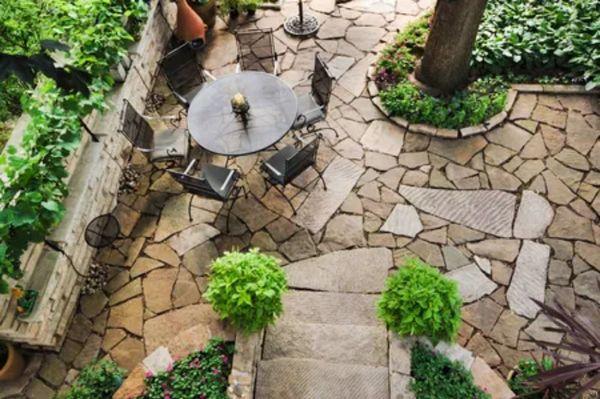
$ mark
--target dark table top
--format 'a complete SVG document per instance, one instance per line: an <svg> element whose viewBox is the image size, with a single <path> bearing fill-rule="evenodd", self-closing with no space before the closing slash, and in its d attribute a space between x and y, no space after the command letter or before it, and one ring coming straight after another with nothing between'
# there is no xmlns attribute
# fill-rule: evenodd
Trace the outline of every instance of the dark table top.
<svg viewBox="0 0 600 399"><path fill-rule="evenodd" d="M204 87L193 100L188 111L188 128L193 139L203 148L213 153L229 156L237 156L255 153L265 149L279 141L294 124L298 105L296 96L288 85L276 76L261 72L245 71L223 77ZM246 124L232 111L231 98L238 93L244 94L250 106L248 120Z"/></svg>

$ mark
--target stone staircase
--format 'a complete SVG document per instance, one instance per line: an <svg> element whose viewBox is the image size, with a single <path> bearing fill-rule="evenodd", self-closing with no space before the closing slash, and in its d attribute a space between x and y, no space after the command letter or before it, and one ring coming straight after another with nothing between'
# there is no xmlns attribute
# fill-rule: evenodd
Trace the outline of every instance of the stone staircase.
<svg viewBox="0 0 600 399"><path fill-rule="evenodd" d="M290 290L284 297L284 313L274 326L268 328L265 335L262 357L258 364L255 393L255 399L299 399L348 398L390 399L387 330L376 318L376 301L393 262L391 251L381 248L334 252L317 258L294 263L286 268Z"/></svg>

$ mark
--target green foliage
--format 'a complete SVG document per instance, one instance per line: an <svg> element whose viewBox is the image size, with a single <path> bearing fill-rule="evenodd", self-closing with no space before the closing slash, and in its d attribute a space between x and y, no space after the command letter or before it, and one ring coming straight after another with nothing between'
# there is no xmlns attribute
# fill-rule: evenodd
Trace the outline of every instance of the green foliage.
<svg viewBox="0 0 600 399"><path fill-rule="evenodd" d="M124 19L140 20L144 9L143 0L51 0L52 7L45 9L46 1L39 2L44 13L29 22L30 26L42 21L47 24L42 38L52 38L69 44L72 49L69 64L90 72L94 77L90 87L91 94L88 99L77 93L66 93L57 88L52 80L40 77L37 89L23 97L23 108L32 118L25 131L20 150L9 146L0 157L0 169L7 178L0 180L0 293L6 293L9 287L5 276L15 279L21 278L20 258L30 242L41 242L48 232L60 222L64 212L62 201L68 191L64 180L67 175L63 160L75 150L79 143L81 129L79 119L95 109L102 110L104 106L104 97L112 83L109 73L110 67L122 58L132 38L123 25Z"/></svg>
<svg viewBox="0 0 600 399"><path fill-rule="evenodd" d="M491 396L480 389L473 383L473 378L470 372L466 370L460 362L452 361L441 354L437 354L425 346L419 343L412 348L411 355L411 374L414 379L411 383L410 387L415 394L417 399L491 399Z"/></svg>
<svg viewBox="0 0 600 399"><path fill-rule="evenodd" d="M552 369L554 365L552 359L548 357L544 357L540 363L539 363L532 359L523 360L519 361L518 367L516 368L515 373L509 381L509 385L512 391L517 395L526 395L527 398L534 399L548 399L552 397L545 398L544 393L539 393L533 394L536 390L536 389L526 384L526 381L538 375L540 371L548 371Z"/></svg>
<svg viewBox="0 0 600 399"><path fill-rule="evenodd" d="M247 333L255 332L273 322L282 312L281 296L287 289L286 277L276 258L262 254L255 248L246 253L234 252L229 252L214 261L211 267L210 282L204 296L212 305L215 311L223 318L229 319L235 327Z"/></svg>
<svg viewBox="0 0 600 399"><path fill-rule="evenodd" d="M70 390L57 396L58 399L110 399L122 384L125 370L119 368L114 362L106 360L100 360L84 367Z"/></svg>
<svg viewBox="0 0 600 399"><path fill-rule="evenodd" d="M458 291L457 284L441 275L439 271L416 258L406 260L405 265L387 279L385 289L378 303L378 315L392 331L404 336L428 336L436 345L440 340L451 341L455 339L460 325L460 321L462 300Z"/></svg>
<svg viewBox="0 0 600 399"><path fill-rule="evenodd" d="M226 391L228 384L228 377L230 373L234 348L233 343L226 343L219 339L212 339L204 350L193 353L182 359L175 362L171 370L154 376L148 375L145 381L146 385L145 393L140 399L227 399Z"/></svg>
<svg viewBox="0 0 600 399"><path fill-rule="evenodd" d="M472 65L479 73L492 74L504 73L509 70L518 73L526 74L535 78L540 75L565 75L570 79L584 81L588 89L600 86L600 0L490 0L487 4L473 53Z"/></svg>

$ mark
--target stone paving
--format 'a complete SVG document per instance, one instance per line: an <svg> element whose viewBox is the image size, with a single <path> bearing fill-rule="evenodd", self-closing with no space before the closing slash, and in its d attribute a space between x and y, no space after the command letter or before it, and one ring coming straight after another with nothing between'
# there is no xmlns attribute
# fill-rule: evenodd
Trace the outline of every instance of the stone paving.
<svg viewBox="0 0 600 399"><path fill-rule="evenodd" d="M299 210L297 216L276 190L268 190L256 167L263 154L237 158L234 163L243 173L252 194L234 206L230 233L225 235L225 218L216 214L221 204L188 195L163 171L148 164L140 154L132 154L131 167L141 174L134 193L121 195L115 211L126 237L114 249L101 251L96 260L110 265L110 280L102 292L82 297L68 336L60 353L48 353L38 377L29 387L28 398L47 398L75 377L83 366L96 357L109 357L130 370L156 347L170 341L175 333L201 328L204 339L212 335L233 336L202 299L211 260L227 250L257 247L281 259L283 265L298 261L287 270L293 288L313 288L315 300L328 295L375 297L387 269L372 263L370 273L349 274L341 280L309 259L336 251L361 248L388 249L396 266L407 256L419 256L457 281L465 299L459 342L503 375L530 352L540 349L525 340L531 337L559 341L563 336L543 330L548 323L528 297L558 302L600 323L598 280L600 276L600 107L596 96L573 95L519 94L507 122L485 135L452 141L410 133L386 120L372 104L366 92L366 73L383 41L391 41L395 32L432 5L429 1L395 0L355 0L335 6L330 0L313 0L310 8L323 24L316 38L301 41L285 36L281 27L284 17L296 14L296 2L285 3L281 11L261 11L245 27L274 28L283 79L300 93L309 89L304 81L312 69L314 53L320 52L338 76L325 125L335 128L339 136L328 135L319 152L316 168L326 174L327 192L313 169L302 174L284 193ZM203 64L219 77L235 70L236 49L234 37L221 22L214 30ZM348 301L348 313L327 311L327 303L308 308L326 318L311 321L324 337L341 328L361 301ZM357 373L356 368L370 367L364 381L388 381L388 375L377 372L383 353L358 358L370 365L356 364L357 352L347 351L352 367L337 371L341 379ZM269 345L266 353L276 370L279 350L297 350L301 355L306 348L288 347L295 326L279 324L270 331L287 345ZM340 357L314 360L296 359L291 370L310 370L312 377L331 371L326 364ZM282 323L294 316L293 292L286 299ZM382 339L378 328L364 330L372 344ZM160 112L174 114L178 109L170 97ZM407 385L398 372L390 374L391 385ZM203 155L211 162L223 164L225 159ZM191 200L193 221L187 219L187 207ZM386 396L372 386L372 398ZM351 258L330 267L353 265ZM161 81L155 90L168 92ZM324 348L320 356L334 356ZM335 325L324 331L319 324ZM406 361L394 369L407 368Z"/></svg>

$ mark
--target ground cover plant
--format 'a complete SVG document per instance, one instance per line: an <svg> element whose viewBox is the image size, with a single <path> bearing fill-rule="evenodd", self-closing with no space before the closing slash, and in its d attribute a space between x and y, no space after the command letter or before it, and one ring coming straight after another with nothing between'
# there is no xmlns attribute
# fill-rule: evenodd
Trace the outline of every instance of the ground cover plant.
<svg viewBox="0 0 600 399"><path fill-rule="evenodd" d="M512 377L508 382L511 389L517 396L523 396L532 399L548 399L553 397L548 392L548 394L541 392L536 393L534 388L526 383L528 380L537 376L542 371L550 371L553 367L553 363L552 359L548 357L545 357L539 362L533 359L525 359L520 361Z"/></svg>
<svg viewBox="0 0 600 399"><path fill-rule="evenodd" d="M600 4L598 0L553 1L547 0L490 0L487 4L471 59L471 80L468 86L450 96L432 96L420 90L409 79L423 53L429 28L430 15L426 15L409 25L398 34L394 42L383 51L377 64L375 76L383 105L393 115L403 117L411 123L424 123L443 128L458 128L479 124L501 111L505 107L508 83L515 82L566 83L584 83L589 90L600 85Z"/></svg>
<svg viewBox="0 0 600 399"><path fill-rule="evenodd" d="M57 396L57 399L110 399L122 384L125 373L125 370L119 368L114 362L106 360L99 360L84 367L70 389L67 391Z"/></svg>
<svg viewBox="0 0 600 399"><path fill-rule="evenodd" d="M128 45L133 39L133 30L138 29L146 14L146 6L143 0L60 0L30 1L10 0L1 4L0 12L2 36L6 31L19 33L13 48L1 50L11 54L31 55L38 53L41 39L52 39L67 44L71 49L65 62L74 68L84 70L93 77L89 89L91 93L88 97L76 92L66 92L58 88L53 80L39 75L36 88L29 88L20 96L23 109L32 118L27 126L19 149L9 146L0 157L0 168L5 178L0 181L0 293L8 293L9 286L6 278L20 279L20 258L30 242L40 242L62 218L64 211L62 200L68 192L64 179L67 175L63 160L78 147L81 133L80 119L95 109L101 110L105 108L104 97L111 87L110 68L126 54ZM27 14L20 7L31 7L34 17L14 21L10 17L10 12ZM25 43L19 51L18 44Z"/></svg>
<svg viewBox="0 0 600 399"><path fill-rule="evenodd" d="M386 280L386 286L378 303L378 317L393 331L403 336L426 336L435 344L441 340L448 341L453 341L456 337L460 325L462 300L459 294L456 283L446 278L436 269L415 258L406 260L403 266Z"/></svg>
<svg viewBox="0 0 600 399"><path fill-rule="evenodd" d="M155 375L147 375L145 382L145 394L138 399L227 399L226 391L228 384L228 377L231 371L234 344L230 342L224 342L220 339L214 338L209 342L204 350L195 352L175 362L169 370Z"/></svg>
<svg viewBox="0 0 600 399"><path fill-rule="evenodd" d="M281 295L288 289L285 274L281 268L277 259L271 256L262 254L256 248L244 253L238 252L226 252L224 256L218 258L212 263L209 284L204 296L212 305L214 310L223 318L231 322L233 326L248 334L259 330L272 323L283 311Z"/></svg>
<svg viewBox="0 0 600 399"><path fill-rule="evenodd" d="M466 370L460 362L452 361L441 354L437 354L423 344L418 343L412 348L411 355L411 375L414 379L411 383L410 388L415 393L416 399L491 399L491 396L480 389L473 383L473 378L470 372Z"/></svg>

